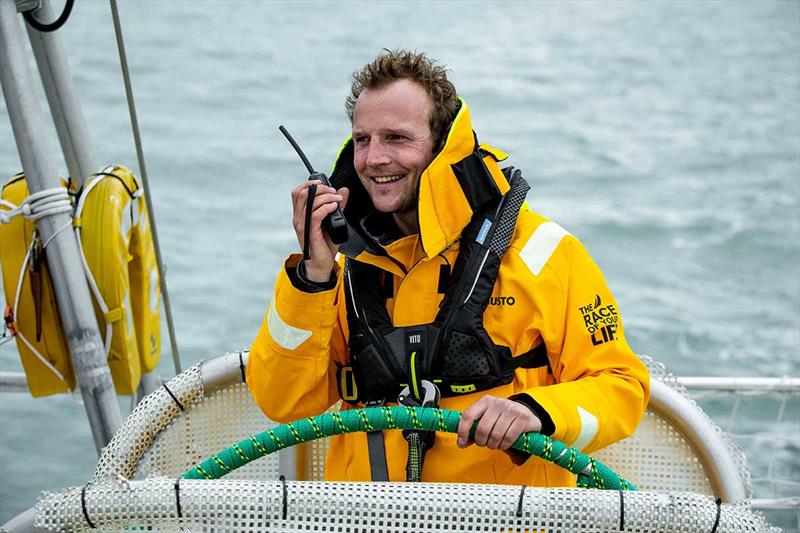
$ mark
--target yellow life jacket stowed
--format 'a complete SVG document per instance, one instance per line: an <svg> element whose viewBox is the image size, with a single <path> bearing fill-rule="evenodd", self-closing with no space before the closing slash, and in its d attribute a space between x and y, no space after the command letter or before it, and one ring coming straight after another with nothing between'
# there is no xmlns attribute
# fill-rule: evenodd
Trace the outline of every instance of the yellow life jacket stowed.
<svg viewBox="0 0 800 533"><path fill-rule="evenodd" d="M131 171L123 166L109 166L90 178L84 185L75 213L75 230L81 246L90 287L93 293L100 332L104 339L109 365L117 393L132 394L138 386L141 373L155 370L160 356L160 289L157 264L143 192Z"/></svg>
<svg viewBox="0 0 800 533"><path fill-rule="evenodd" d="M63 332L47 264L34 223L21 216L12 219L6 224L0 224L0 263L7 306L5 314L6 323L15 331L17 346L32 396L37 397L73 390L75 386L75 376L68 357L68 348ZM20 173L12 177L4 184L0 198L19 206L30 195L24 175Z"/></svg>
<svg viewBox="0 0 800 533"><path fill-rule="evenodd" d="M158 270L144 196L132 172L123 166L110 166L89 178L79 195L74 218L75 231L81 250L81 257L93 297L98 324L116 391L120 394L133 394L138 386L142 372L154 371L160 357L160 290ZM45 366L38 355L28 350L21 338L30 338L35 335L35 316L32 303L30 307L22 305L12 310L20 353L22 357L32 394L38 396L70 390L75 386L74 379L49 371L30 373L26 358L37 368ZM59 362L72 373L54 299L40 299L41 305L49 307L49 320L42 314L45 329L59 339L48 343L39 354ZM2 263L7 303L13 305L17 283L9 283L6 274L18 276L21 261L6 257L5 248L27 248L29 241L7 242L4 230L0 235L3 246ZM29 226L27 236L33 235L33 223L19 217L13 223ZM32 301L31 283L23 283L20 290ZM28 194L26 189L14 197L18 202Z"/></svg>

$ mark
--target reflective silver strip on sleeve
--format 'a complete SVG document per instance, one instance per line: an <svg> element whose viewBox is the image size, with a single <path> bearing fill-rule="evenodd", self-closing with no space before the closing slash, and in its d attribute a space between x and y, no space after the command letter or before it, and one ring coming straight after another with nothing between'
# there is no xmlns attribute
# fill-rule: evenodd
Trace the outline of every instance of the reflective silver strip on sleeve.
<svg viewBox="0 0 800 533"><path fill-rule="evenodd" d="M570 233L556 223L547 221L538 226L523 248L520 252L520 256L526 264L534 276L538 276L542 269L553 253L563 238Z"/></svg>
<svg viewBox="0 0 800 533"><path fill-rule="evenodd" d="M591 413L579 406L577 409L581 422L581 429L580 433L572 446L577 449L583 451L586 446L590 443L596 434L598 429L598 419Z"/></svg>
<svg viewBox="0 0 800 533"><path fill-rule="evenodd" d="M268 320L268 326L269 332L273 340L281 347L288 350L294 350L311 336L312 332L291 326L284 322L278 314L275 307L274 302L269 305Z"/></svg>

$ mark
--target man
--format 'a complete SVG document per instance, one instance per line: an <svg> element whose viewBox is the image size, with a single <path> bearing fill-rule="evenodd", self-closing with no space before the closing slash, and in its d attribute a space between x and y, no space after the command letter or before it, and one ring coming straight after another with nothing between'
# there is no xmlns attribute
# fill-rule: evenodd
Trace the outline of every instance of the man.
<svg viewBox="0 0 800 533"><path fill-rule="evenodd" d="M422 404L426 380L436 383L442 394L440 407L464 412L457 435L439 433L425 441L421 481L501 483L564 487L575 484L572 474L537 458L524 459L505 452L521 432L538 431L590 453L634 432L649 397L649 380L645 367L627 345L615 301L596 265L575 237L522 204L527 187L519 172L500 168L504 153L476 141L466 104L459 99L444 70L422 54L403 51L386 52L354 74L353 90L346 104L352 123L352 136L343 147L330 180L338 189L307 181L292 190L295 232L306 255L290 255L277 279L271 306L250 352L246 382L268 418L284 422L319 414L343 398L342 408L396 401L398 390ZM385 431L378 440L358 433L333 437L326 466L327 480L380 480L383 449L390 481L410 477L409 447L420 443L399 431ZM341 248L330 240L320 224L339 207L349 222L350 238ZM468 432L477 420L474 438Z"/></svg>

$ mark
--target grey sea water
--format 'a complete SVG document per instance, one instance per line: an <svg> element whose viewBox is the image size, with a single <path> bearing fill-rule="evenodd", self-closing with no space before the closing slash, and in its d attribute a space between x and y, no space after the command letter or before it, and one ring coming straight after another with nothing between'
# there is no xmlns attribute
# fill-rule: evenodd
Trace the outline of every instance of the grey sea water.
<svg viewBox="0 0 800 533"><path fill-rule="evenodd" d="M328 169L349 129L343 106L351 72L385 48L406 47L425 51L448 66L457 87L470 106L479 139L507 151L532 185L528 203L581 239L602 268L618 300L632 348L657 358L678 375L800 376L800 4L796 1L675 1L307 3L128 0L119 3L183 365L250 345L264 314L282 258L298 248L290 222L289 191L306 173L276 127L285 123L318 167ZM39 491L86 483L96 460L82 405L74 395L34 399L22 394L0 394L0 523L34 504ZM137 168L108 3L100 0L79 0L61 33L99 164L118 163ZM4 179L21 169L4 101L0 103L0 176ZM781 451L781 470L800 480L800 451L793 439ZM13 342L0 347L0 371L22 371ZM774 519L789 530L797 528L797 516L781 515ZM166 353L158 372L171 376L171 361ZM59 149L54 133L49 140L54 153Z"/></svg>

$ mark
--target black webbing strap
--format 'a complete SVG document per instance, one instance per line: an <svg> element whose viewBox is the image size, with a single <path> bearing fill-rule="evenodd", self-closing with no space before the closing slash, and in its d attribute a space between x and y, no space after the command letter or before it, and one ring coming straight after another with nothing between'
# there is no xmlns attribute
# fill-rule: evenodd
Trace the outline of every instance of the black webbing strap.
<svg viewBox="0 0 800 533"><path fill-rule="evenodd" d="M239 354L239 367L241 372L242 382L246 384L246 369L243 360L243 354L240 350Z"/></svg>
<svg viewBox="0 0 800 533"><path fill-rule="evenodd" d="M167 386L165 382L164 384L162 384L163 388L167 391L170 396L174 401L180 409L182 411L186 411L181 403L173 393Z"/></svg>
<svg viewBox="0 0 800 533"><path fill-rule="evenodd" d="M84 485L81 490L81 501L82 511L86 522L92 530L96 528L96 527L90 518L87 510L85 496L87 485Z"/></svg>
<svg viewBox="0 0 800 533"><path fill-rule="evenodd" d="M624 491L620 490L619 492L620 504L620 516L619 531L625 531L625 527L624 496Z"/></svg>
<svg viewBox="0 0 800 533"><path fill-rule="evenodd" d="M282 511L282 519L285 520L287 519L288 501L288 493L286 483L286 479L284 475L280 475L279 479L282 483L282 492L283 496Z"/></svg>
<svg viewBox="0 0 800 533"><path fill-rule="evenodd" d="M178 518L182 518L182 511L180 499L180 489L179 484L181 477L178 477L174 484L176 500L176 504L177 514Z"/></svg>
<svg viewBox="0 0 800 533"><path fill-rule="evenodd" d="M367 435L368 450L371 478L373 482L382 481L389 481L388 472L383 433L382 431L369 431Z"/></svg>
<svg viewBox="0 0 800 533"><path fill-rule="evenodd" d="M384 299L394 299L394 283L393 281L394 277L392 273L388 272L383 272L381 285L382 295Z"/></svg>
<svg viewBox="0 0 800 533"><path fill-rule="evenodd" d="M545 344L542 343L526 353L512 358L512 364L514 368L526 368L528 369L549 366L549 361Z"/></svg>
<svg viewBox="0 0 800 533"><path fill-rule="evenodd" d="M522 515L522 510L524 495L526 487L524 484L521 488L518 499L518 503L516 513L516 517L521 519Z"/></svg>
<svg viewBox="0 0 800 533"><path fill-rule="evenodd" d="M439 278L438 280L437 293L441 294L445 294L448 282L449 282L451 273L451 269L449 264L440 265Z"/></svg>
<svg viewBox="0 0 800 533"><path fill-rule="evenodd" d="M316 194L317 186L316 184L311 184L308 188L308 192L305 212L304 229L303 256L303 260L308 260L310 257L309 245L310 237L311 215L312 215L314 199Z"/></svg>
<svg viewBox="0 0 800 533"><path fill-rule="evenodd" d="M717 498L715 503L717 508L716 513L716 517L712 528L711 533L716 533L717 529L719 525L721 514L721 506L722 500L719 498Z"/></svg>
<svg viewBox="0 0 800 533"><path fill-rule="evenodd" d="M383 481L389 481L388 470L383 432L379 430L367 432L368 455L371 475L372 482ZM364 407L379 407L385 405L385 400L370 401L366 403Z"/></svg>

